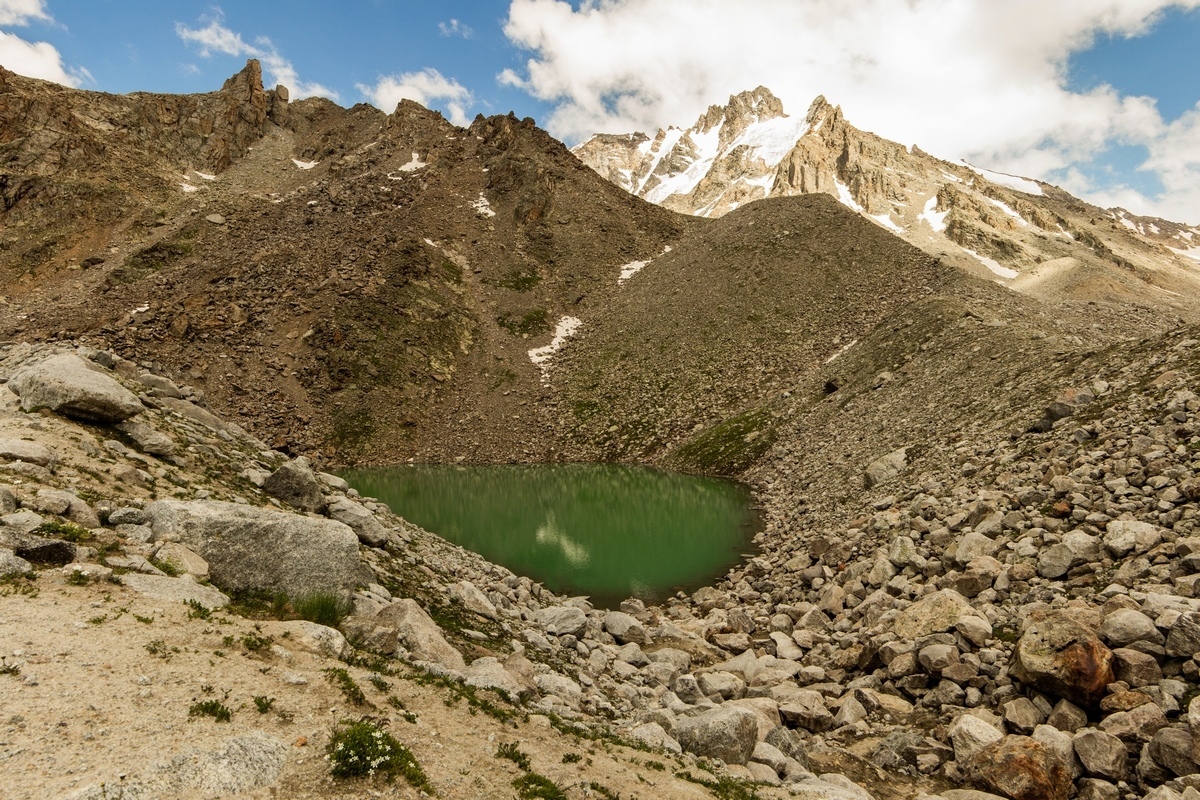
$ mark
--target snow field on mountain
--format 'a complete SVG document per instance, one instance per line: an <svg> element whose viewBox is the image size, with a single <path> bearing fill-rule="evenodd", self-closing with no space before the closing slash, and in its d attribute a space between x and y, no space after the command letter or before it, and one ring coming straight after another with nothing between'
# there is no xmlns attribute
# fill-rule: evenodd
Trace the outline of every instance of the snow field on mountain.
<svg viewBox="0 0 1200 800"><path fill-rule="evenodd" d="M1031 195L1042 196L1045 194L1038 183L1031 180L1002 173L995 172L975 166L963 161L965 166L995 184Z"/></svg>

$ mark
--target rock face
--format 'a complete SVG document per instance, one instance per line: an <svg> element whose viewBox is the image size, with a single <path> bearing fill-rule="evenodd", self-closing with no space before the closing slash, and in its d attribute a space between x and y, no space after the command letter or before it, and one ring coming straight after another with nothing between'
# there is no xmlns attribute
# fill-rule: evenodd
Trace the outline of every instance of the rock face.
<svg viewBox="0 0 1200 800"><path fill-rule="evenodd" d="M1102 643L1096 634L1064 612L1055 612L1030 624L1017 644L1012 671L1017 678L1026 684L1085 706L1094 706L1104 695L1108 685L1114 681L1112 652Z"/></svg>
<svg viewBox="0 0 1200 800"><path fill-rule="evenodd" d="M336 521L310 518L291 513L208 500L189 501L165 500L152 503L144 510L157 540L178 540L208 561L212 582L228 591L254 589L284 592L295 600L317 592L345 593L366 579L358 555L358 539L350 528Z"/></svg>
<svg viewBox="0 0 1200 800"><path fill-rule="evenodd" d="M735 706L724 706L695 716L679 720L675 730L675 737L684 750L702 756L720 759L732 764L744 764L750 759L757 741L758 724L756 714L748 709Z"/></svg>
<svg viewBox="0 0 1200 800"><path fill-rule="evenodd" d="M143 411L144 407L137 397L107 374L89 367L83 359L71 353L63 353L46 359L22 370L11 378L8 385L20 398L22 410L29 411L44 408L81 420L108 423L121 422Z"/></svg>
<svg viewBox="0 0 1200 800"><path fill-rule="evenodd" d="M1137 283L1121 279L1118 271L1129 263L1159 264L1163 245L1175 248L1174 265L1185 270L1193 233L1186 225L1131 215L1122 209L1069 212L1052 199L1058 192L1034 181L945 161L853 127L840 108L817 96L802 119L785 115L782 103L765 87L731 96L726 106L712 106L687 130L673 126L655 133L599 134L572 149L595 172L628 192L681 213L717 218L758 199L820 193L829 195L916 246L977 274L1009 280L1015 289L1046 291L1046 280L1101 266L1127 287ZM1066 230L1078 245L1048 242ZM1054 420L1075 412L1070 404Z"/></svg>

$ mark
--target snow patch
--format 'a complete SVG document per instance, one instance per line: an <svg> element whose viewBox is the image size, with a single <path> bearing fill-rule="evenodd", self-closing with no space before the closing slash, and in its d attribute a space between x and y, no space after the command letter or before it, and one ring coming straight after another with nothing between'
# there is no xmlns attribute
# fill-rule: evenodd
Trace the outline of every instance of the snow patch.
<svg viewBox="0 0 1200 800"><path fill-rule="evenodd" d="M968 253L994 273L999 276L1006 279L1011 279L1016 278L1019 274L1018 272L1009 268L1003 266L993 259L979 254L972 250L967 248L962 248Z"/></svg>
<svg viewBox="0 0 1200 800"><path fill-rule="evenodd" d="M1015 219L1023 226L1028 225L1027 221L1016 211L1004 203L991 197L984 197L988 202L996 207L1009 216Z"/></svg>
<svg viewBox="0 0 1200 800"><path fill-rule="evenodd" d="M964 160L962 164L991 182L998 185L1028 194L1039 196L1045 195L1042 188L1034 181L1028 179L992 171L974 166Z"/></svg>
<svg viewBox="0 0 1200 800"><path fill-rule="evenodd" d="M199 191L199 187L186 182L181 182L180 186L183 192L187 193L191 193Z"/></svg>
<svg viewBox="0 0 1200 800"><path fill-rule="evenodd" d="M209 181L214 181L218 179L216 175L193 170L193 174L194 174L204 180Z"/></svg>
<svg viewBox="0 0 1200 800"><path fill-rule="evenodd" d="M398 171L403 172L414 172L427 166L427 163L421 160L417 152L413 151L411 155L411 160L400 167Z"/></svg>
<svg viewBox="0 0 1200 800"><path fill-rule="evenodd" d="M949 209L942 212L935 211L938 201L936 194L927 201L921 214L918 216L918 220L923 220L928 223L932 230L936 233L944 233L947 227L945 220L949 213Z"/></svg>
<svg viewBox="0 0 1200 800"><path fill-rule="evenodd" d="M941 175L948 180L955 183L962 183L962 179L950 173L944 171L940 171Z"/></svg>
<svg viewBox="0 0 1200 800"><path fill-rule="evenodd" d="M129 312L132 315L134 315L148 311L151 307L147 304L143 304L133 309Z"/></svg>
<svg viewBox="0 0 1200 800"><path fill-rule="evenodd" d="M841 356L858 343L858 339L854 339L826 359L824 363L827 364L831 363Z"/></svg>
<svg viewBox="0 0 1200 800"><path fill-rule="evenodd" d="M904 229L902 228L893 221L888 214L882 214L878 215L869 215L869 218L886 228L898 233L902 233Z"/></svg>
<svg viewBox="0 0 1200 800"><path fill-rule="evenodd" d="M1196 261L1200 261L1200 247L1196 247L1185 250L1170 248L1173 252L1179 255Z"/></svg>
<svg viewBox="0 0 1200 800"><path fill-rule="evenodd" d="M478 199L469 204L469 207L473 209L477 215L484 217L493 217L497 214L491 207L489 202L483 193L481 192Z"/></svg>
<svg viewBox="0 0 1200 800"><path fill-rule="evenodd" d="M292 160L295 166L302 170L310 170L320 163L317 161L303 161L295 159Z"/></svg>
<svg viewBox="0 0 1200 800"><path fill-rule="evenodd" d="M844 205L859 213L865 213L863 208L856 202L848 186L835 179L835 184L838 194L838 200Z"/></svg>
<svg viewBox="0 0 1200 800"><path fill-rule="evenodd" d="M631 262L622 266L617 280L618 285L622 285L629 279L642 270L646 265L650 263L650 260L644 260Z"/></svg>
<svg viewBox="0 0 1200 800"><path fill-rule="evenodd" d="M1123 215L1118 218L1121 224L1125 227L1136 232L1139 228L1130 220Z"/></svg>
<svg viewBox="0 0 1200 800"><path fill-rule="evenodd" d="M544 374L548 370L549 362L553 355L565 345L567 339L575 333L582 325L581 319L565 316L557 322L554 336L550 344L529 350L528 355L531 361L536 365L542 368Z"/></svg>

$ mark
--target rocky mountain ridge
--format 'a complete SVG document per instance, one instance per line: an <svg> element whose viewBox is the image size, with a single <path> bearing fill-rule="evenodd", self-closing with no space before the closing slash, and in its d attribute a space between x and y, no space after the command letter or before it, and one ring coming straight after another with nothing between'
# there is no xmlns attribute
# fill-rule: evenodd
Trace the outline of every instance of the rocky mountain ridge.
<svg viewBox="0 0 1200 800"><path fill-rule="evenodd" d="M634 194L682 213L714 218L760 198L826 193L915 245L977 275L993 278L1017 290L1087 300L1109 300L1190 308L1190 301L1173 302L1172 296L1194 294L1200 266L1196 227L1159 219L1138 218L1121 209L1102 209L1086 204L1054 186L941 159L852 127L839 108L818 96L803 119L786 116L781 102L764 87L732 96L726 106L711 106L689 129L670 127L655 134L597 135L572 150L602 176Z"/></svg>

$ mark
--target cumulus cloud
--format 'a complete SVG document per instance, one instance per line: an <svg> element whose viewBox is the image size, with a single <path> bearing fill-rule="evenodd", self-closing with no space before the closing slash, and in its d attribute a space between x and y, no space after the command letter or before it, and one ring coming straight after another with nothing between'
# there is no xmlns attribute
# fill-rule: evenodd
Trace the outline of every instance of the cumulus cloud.
<svg viewBox="0 0 1200 800"><path fill-rule="evenodd" d="M50 16L46 10L44 0L0 0L0 26L26 25L32 20L50 21Z"/></svg>
<svg viewBox="0 0 1200 800"><path fill-rule="evenodd" d="M474 101L472 93L455 79L444 76L436 69L427 69L395 75L381 76L374 85L357 84L357 88L377 107L390 113L402 99L407 99L429 107L445 111L453 125L466 126L470 121L465 111Z"/></svg>
<svg viewBox="0 0 1200 800"><path fill-rule="evenodd" d="M87 70L82 68L70 68L65 65L59 51L48 42L30 42L11 32L0 31L0 64L12 71L25 76L46 80L73 87L77 87L92 79ZM0 26L24 26L34 21L53 22L42 0L0 0Z"/></svg>
<svg viewBox="0 0 1200 800"><path fill-rule="evenodd" d="M1072 167L1117 144L1146 144L1152 154L1146 168L1160 172L1168 193L1158 200L1132 195L1139 213L1179 208L1190 184L1170 180L1171 160L1193 150L1196 122L1165 124L1150 98L1124 97L1108 86L1077 93L1067 88L1066 69L1069 53L1088 48L1099 35L1133 36L1147 31L1168 7L1200 8L1200 0L930 0L858 0L741 0L586 0L577 10L563 0L512 0L504 30L510 41L531 53L523 71L506 70L497 77L501 84L518 87L555 106L546 127L571 143L594 133L655 129L670 124L690 124L708 105L741 91L765 84L781 98L790 114L802 114L815 96L822 94L842 107L852 124L950 159L964 158L993 168L1049 179L1070 177ZM1184 216L1200 220L1200 206L1193 204Z"/></svg>
<svg viewBox="0 0 1200 800"><path fill-rule="evenodd" d="M300 78L293 64L281 55L271 40L264 36L257 37L252 44L246 42L241 35L225 26L223 13L217 8L212 15L199 19L203 26L191 27L183 23L176 23L176 33L182 41L198 46L200 57L210 57L215 54L259 59L268 77L268 83L285 85L288 89L293 100L313 96L321 96L336 100L339 93L318 83L305 81Z"/></svg>
<svg viewBox="0 0 1200 800"><path fill-rule="evenodd" d="M439 22L438 27L442 36L460 36L465 39L469 39L473 37L474 33L473 29L462 23L457 19L452 18L447 22Z"/></svg>

